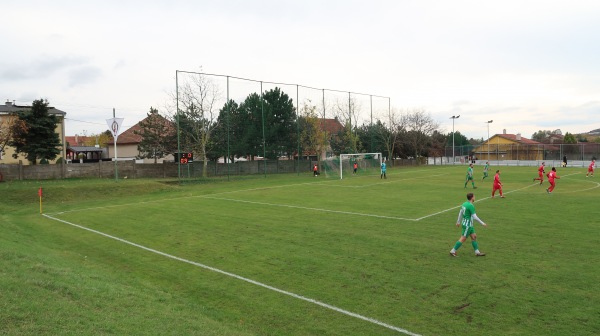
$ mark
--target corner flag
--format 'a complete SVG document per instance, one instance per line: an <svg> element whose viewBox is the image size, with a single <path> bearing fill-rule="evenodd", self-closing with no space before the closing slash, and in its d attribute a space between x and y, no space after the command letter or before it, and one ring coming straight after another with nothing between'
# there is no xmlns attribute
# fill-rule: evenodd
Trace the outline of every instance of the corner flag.
<svg viewBox="0 0 600 336"><path fill-rule="evenodd" d="M43 191L41 185L40 188L38 190L38 194L40 201L40 215L42 212L42 201Z"/></svg>

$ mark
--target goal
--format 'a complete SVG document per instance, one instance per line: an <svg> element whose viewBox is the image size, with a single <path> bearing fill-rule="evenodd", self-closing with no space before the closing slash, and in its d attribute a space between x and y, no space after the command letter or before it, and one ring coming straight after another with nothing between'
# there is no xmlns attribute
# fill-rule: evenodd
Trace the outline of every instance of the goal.
<svg viewBox="0 0 600 336"><path fill-rule="evenodd" d="M381 165L383 158L381 153L359 153L355 154L340 154L340 169L340 179L344 179L344 175L353 174L354 170L354 164L357 163L357 174L364 175L379 175Z"/></svg>

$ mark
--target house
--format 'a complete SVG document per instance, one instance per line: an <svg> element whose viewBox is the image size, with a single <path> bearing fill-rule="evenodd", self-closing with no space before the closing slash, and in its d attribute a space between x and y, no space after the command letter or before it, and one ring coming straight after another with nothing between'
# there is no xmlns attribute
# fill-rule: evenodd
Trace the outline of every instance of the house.
<svg viewBox="0 0 600 336"><path fill-rule="evenodd" d="M337 118L324 118L320 120L320 125L322 130L326 132L328 140L328 144L326 150L322 152L320 160L324 160L333 155L331 146L330 145L331 140L335 137L337 137L338 133L344 129L344 127ZM317 154L313 152L306 152L306 151L302 153L302 157L308 159L315 161L317 160Z"/></svg>
<svg viewBox="0 0 600 336"><path fill-rule="evenodd" d="M66 147L66 156L67 160L75 160L79 159L88 160L98 161L106 157L107 150L106 148L102 148L96 143L95 147L89 145L98 139L94 137L82 136L76 135L74 136L65 136Z"/></svg>
<svg viewBox="0 0 600 336"><path fill-rule="evenodd" d="M130 160L137 159L140 155L138 147L142 140L142 135L137 133L143 132L141 124L154 115L152 115L145 118L133 126L121 133L120 134L117 139L117 151L116 155L118 160ZM108 156L110 158L115 158L115 152L114 139L107 142ZM164 161L169 161L173 162L175 157L171 154L163 158L159 158L156 162L161 163ZM139 159L138 162L149 163L154 163L154 159ZM164 123L172 124L165 118L157 114L156 116L162 119Z"/></svg>
<svg viewBox="0 0 600 336"><path fill-rule="evenodd" d="M482 144L474 148L473 153L476 159L483 160L544 160L544 150L550 150L549 145L545 145L536 141L522 137L520 133L516 134L507 134L505 130L502 134L496 134L494 135Z"/></svg>
<svg viewBox="0 0 600 336"><path fill-rule="evenodd" d="M5 125L10 118L17 118L14 114L20 111L31 109L31 106L23 105L18 105L13 101L6 101L5 104L0 104L0 125ZM58 122L55 131L58 135L62 143L65 144L65 123L64 123L66 112L60 110L49 106L48 109L50 114L57 116ZM21 162L26 165L30 163L22 156L20 156L15 159L13 155L15 152L14 148L8 146L4 148L4 153L0 153L0 163L7 164L13 164ZM50 161L50 163L54 163L61 158L66 158L66 146L62 146L61 150L61 154L58 155L55 160Z"/></svg>

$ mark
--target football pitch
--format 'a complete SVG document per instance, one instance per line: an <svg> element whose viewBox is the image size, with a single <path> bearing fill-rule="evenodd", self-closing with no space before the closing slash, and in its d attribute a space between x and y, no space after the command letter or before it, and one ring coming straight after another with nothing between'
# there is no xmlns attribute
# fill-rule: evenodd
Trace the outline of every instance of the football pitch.
<svg viewBox="0 0 600 336"><path fill-rule="evenodd" d="M489 177L482 181L482 167L475 166L475 187L464 188L466 166L426 166L388 169L387 180L372 172L346 176L301 174L206 180L181 184L155 180L87 180L42 182L44 189L43 215L39 214L35 196L39 182L14 182L2 184L1 286L7 290L0 298L0 334L64 334L328 335L596 335L600 329L600 237L598 233L600 177L586 178L583 168L557 168L560 178L552 195L546 192L549 183L531 182L537 174L536 167L491 167ZM475 257L469 238L453 259L448 253L461 233L454 223L467 192L474 192L477 214L489 227L474 223L483 257ZM505 198L490 198L495 169L500 169Z"/></svg>

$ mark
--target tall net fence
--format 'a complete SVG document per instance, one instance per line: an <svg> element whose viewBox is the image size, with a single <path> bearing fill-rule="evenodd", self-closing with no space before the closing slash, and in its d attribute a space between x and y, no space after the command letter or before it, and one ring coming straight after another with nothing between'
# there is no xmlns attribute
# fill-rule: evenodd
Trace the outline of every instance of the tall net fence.
<svg viewBox="0 0 600 336"><path fill-rule="evenodd" d="M310 172L315 163L321 164L320 170L328 175L328 170L336 170L329 162L339 154L375 150L381 141L375 133L358 138L357 129L387 120L391 106L389 97L330 89L318 88L297 84L271 82L223 75L184 71L176 71L176 104L173 117L177 122L177 153L194 152L193 164L182 169L182 177L193 177L213 175ZM316 125L310 125L309 117L319 121Z"/></svg>
<svg viewBox="0 0 600 336"><path fill-rule="evenodd" d="M486 144L480 146L447 146L445 150L446 157L450 158L454 157L457 163L463 163L470 160L495 161L556 161L561 162L565 160L573 165L584 165L593 159L600 157L600 143L578 143L576 144Z"/></svg>

